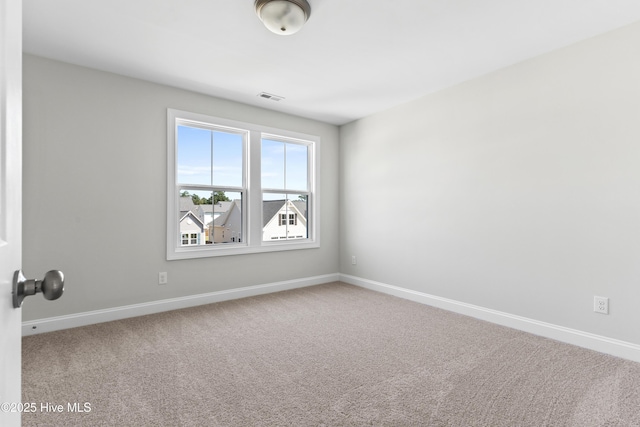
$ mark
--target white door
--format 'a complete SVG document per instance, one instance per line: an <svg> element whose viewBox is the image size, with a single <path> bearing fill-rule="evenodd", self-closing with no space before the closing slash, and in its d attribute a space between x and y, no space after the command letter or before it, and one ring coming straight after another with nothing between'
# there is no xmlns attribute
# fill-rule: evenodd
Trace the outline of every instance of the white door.
<svg viewBox="0 0 640 427"><path fill-rule="evenodd" d="M22 419L17 404L21 402L21 309L14 309L12 302L12 283L14 272L21 268L21 234L22 220L21 215L22 125L22 0L0 0L0 426L19 427Z"/></svg>

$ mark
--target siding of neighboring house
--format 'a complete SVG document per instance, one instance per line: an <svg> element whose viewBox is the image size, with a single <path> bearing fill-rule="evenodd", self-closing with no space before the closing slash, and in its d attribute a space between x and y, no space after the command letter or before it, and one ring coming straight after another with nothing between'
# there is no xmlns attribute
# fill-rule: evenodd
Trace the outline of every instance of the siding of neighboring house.
<svg viewBox="0 0 640 427"><path fill-rule="evenodd" d="M203 205L199 205L199 208L202 210L203 214L203 220L205 227L209 225L213 220L214 216L214 212L213 205L207 204Z"/></svg>
<svg viewBox="0 0 640 427"><path fill-rule="evenodd" d="M187 234L198 234L198 240L197 244L203 244L206 240L204 225L200 219L195 215L191 212L186 213L180 221L180 235ZM191 242L188 244L192 244Z"/></svg>
<svg viewBox="0 0 640 427"><path fill-rule="evenodd" d="M216 205L215 210L216 216L219 209L227 209L216 217L213 222L213 229L214 243L233 243L242 242L243 238L242 227L241 200L236 200L232 202L220 202ZM210 224L208 228L212 228Z"/></svg>
<svg viewBox="0 0 640 427"><path fill-rule="evenodd" d="M191 197L189 196L184 196L179 198L180 222L180 234L189 233L199 233L198 244L205 244L209 239L209 231L205 224L205 209L203 209L203 205L195 205ZM193 224L189 224L189 220L193 222Z"/></svg>

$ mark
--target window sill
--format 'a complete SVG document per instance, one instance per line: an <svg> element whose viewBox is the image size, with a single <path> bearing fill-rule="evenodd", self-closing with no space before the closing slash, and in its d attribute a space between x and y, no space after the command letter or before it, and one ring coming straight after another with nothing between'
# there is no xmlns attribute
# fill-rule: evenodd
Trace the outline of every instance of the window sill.
<svg viewBox="0 0 640 427"><path fill-rule="evenodd" d="M276 252L320 248L320 243L316 241L294 242L288 241L286 242L265 242L260 246L252 246L236 245L225 247L221 247L215 248L203 246L191 247L185 247L177 248L173 251L167 254L167 260L179 260L201 258L206 258L222 256L229 256L250 254Z"/></svg>

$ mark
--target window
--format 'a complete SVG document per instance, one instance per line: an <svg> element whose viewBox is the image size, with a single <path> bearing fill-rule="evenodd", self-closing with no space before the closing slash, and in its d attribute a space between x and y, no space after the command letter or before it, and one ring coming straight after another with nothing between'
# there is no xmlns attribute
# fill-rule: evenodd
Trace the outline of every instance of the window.
<svg viewBox="0 0 640 427"><path fill-rule="evenodd" d="M199 244L199 234L195 233L184 233L182 234L181 235L181 245L186 246L191 245L195 245Z"/></svg>
<svg viewBox="0 0 640 427"><path fill-rule="evenodd" d="M297 214L288 214L288 218L286 213L284 214L280 214L280 217L279 226L293 225L297 225Z"/></svg>
<svg viewBox="0 0 640 427"><path fill-rule="evenodd" d="M319 194L315 184L320 141L318 137L198 114L168 109L167 259L178 259L319 247Z"/></svg>

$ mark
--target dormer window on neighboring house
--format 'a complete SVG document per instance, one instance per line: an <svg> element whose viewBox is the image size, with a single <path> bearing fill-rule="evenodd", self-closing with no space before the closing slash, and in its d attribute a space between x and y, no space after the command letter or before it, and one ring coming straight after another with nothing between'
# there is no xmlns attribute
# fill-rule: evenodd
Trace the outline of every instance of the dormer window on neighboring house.
<svg viewBox="0 0 640 427"><path fill-rule="evenodd" d="M279 226L292 225L297 225L297 214L293 213L285 214L287 213L283 214L280 214L280 217Z"/></svg>

